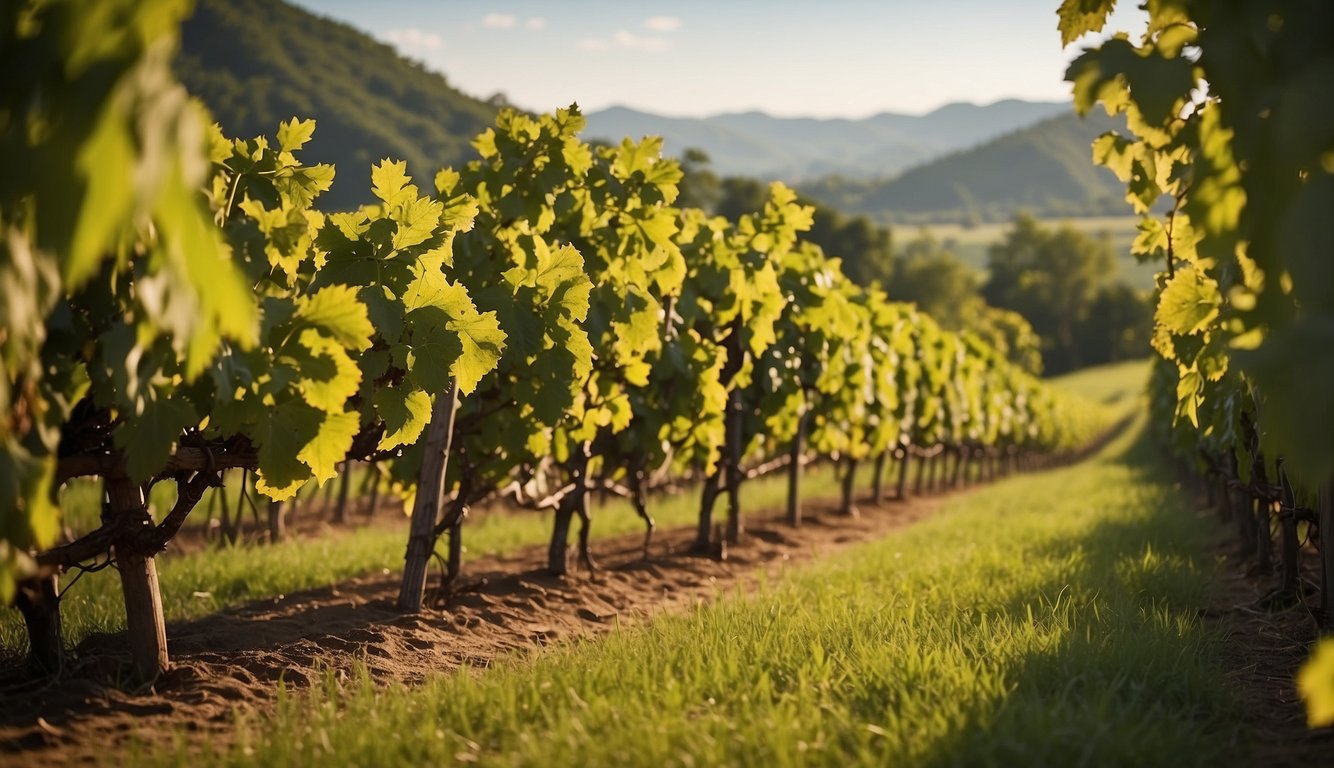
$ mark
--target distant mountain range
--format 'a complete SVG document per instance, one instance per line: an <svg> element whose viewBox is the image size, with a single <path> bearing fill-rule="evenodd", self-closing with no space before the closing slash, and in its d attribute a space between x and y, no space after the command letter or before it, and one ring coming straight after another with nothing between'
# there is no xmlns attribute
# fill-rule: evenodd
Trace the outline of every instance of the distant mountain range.
<svg viewBox="0 0 1334 768"><path fill-rule="evenodd" d="M743 176L799 182L832 175L869 179L886 178L949 153L967 148L1071 110L1069 103L1007 100L983 106L963 103L949 104L922 116L884 113L858 120L774 117L760 112L725 114L702 118L672 118L618 106L588 114L587 136L612 140L649 135L663 136L667 154L680 156L688 147L702 150L710 156L716 172L724 176Z"/></svg>
<svg viewBox="0 0 1334 768"><path fill-rule="evenodd" d="M1070 112L914 168L890 180L870 181L835 176L797 186L810 198L844 212L867 214L881 220L904 221L938 219L943 211L960 218L991 220L1007 218L1021 208L1043 215L1129 214L1130 208L1124 201L1124 187L1109 170L1091 164L1091 143L1099 134L1125 126L1099 110L1082 119Z"/></svg>
<svg viewBox="0 0 1334 768"><path fill-rule="evenodd" d="M696 119L664 117L618 107L589 114L585 138L617 141L626 136L662 135L667 154L680 156L689 147L709 153L715 173L796 182L808 197L849 213L868 213L885 220L975 212L990 219L1022 206L1041 212L1085 211L1121 197L1113 176L1089 163L1089 144L1111 121L1077 122L1066 103L1007 100L988 105L951 104L919 117L887 113L859 120L773 117L756 111ZM369 201L369 167L383 157L407 160L410 172L426 182L443 165L458 165L475 156L469 142L492 123L500 105L459 93L446 79L354 28L276 0L198 0L195 14L184 26L176 71L189 90L206 104L230 136L273 135L280 121L296 116L318 120L316 135L302 155L306 162L333 162L339 170L332 190L320 199L323 207L348 208Z"/></svg>

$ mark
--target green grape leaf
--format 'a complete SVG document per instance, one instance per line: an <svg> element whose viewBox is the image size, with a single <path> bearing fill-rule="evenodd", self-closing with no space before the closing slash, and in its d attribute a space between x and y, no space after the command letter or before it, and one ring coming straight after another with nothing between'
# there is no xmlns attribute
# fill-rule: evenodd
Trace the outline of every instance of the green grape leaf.
<svg viewBox="0 0 1334 768"><path fill-rule="evenodd" d="M1181 372L1177 385L1177 396L1178 402L1177 411L1178 415L1187 418L1194 427L1198 428L1199 424L1198 415L1198 407L1202 399L1201 394L1204 389L1204 377L1194 368Z"/></svg>
<svg viewBox="0 0 1334 768"><path fill-rule="evenodd" d="M280 149L284 152L292 152L301 148L311 139L316 127L316 122L312 119L300 121L295 118L280 124L277 134L277 138Z"/></svg>
<svg viewBox="0 0 1334 768"><path fill-rule="evenodd" d="M1063 0L1058 9L1058 28L1060 32L1062 45L1066 47L1087 33L1101 31L1115 6L1116 0Z"/></svg>
<svg viewBox="0 0 1334 768"><path fill-rule="evenodd" d="M423 390L433 393L442 393L450 386L451 364L461 355L461 344L457 335L448 331L445 327L431 323L413 330L410 344L399 344L390 349L396 365L406 368L409 379Z"/></svg>
<svg viewBox="0 0 1334 768"><path fill-rule="evenodd" d="M197 425L200 419L193 406L185 401L166 396L159 396L144 400L142 412L126 421L116 432L116 444L126 453L127 471L132 481L142 483L156 475L167 463L184 429Z"/></svg>
<svg viewBox="0 0 1334 768"><path fill-rule="evenodd" d="M302 401L292 400L272 408L263 424L264 428L256 437L259 444L257 471L257 490L270 498L280 501L291 497L312 475L310 467L299 455L318 435L327 414Z"/></svg>
<svg viewBox="0 0 1334 768"><path fill-rule="evenodd" d="M1175 115L1176 107L1187 98L1196 85L1193 62L1182 56L1167 58L1157 49L1140 50L1122 35L1104 42L1100 48L1087 51L1071 63L1065 78L1073 83L1077 111L1084 115L1099 100L1109 102L1109 112L1116 111L1125 96L1118 82L1128 89L1128 95L1150 127L1160 127Z"/></svg>
<svg viewBox="0 0 1334 768"><path fill-rule="evenodd" d="M417 188L410 183L405 161L392 161L386 158L371 169L372 193L387 206L392 207L417 196Z"/></svg>
<svg viewBox="0 0 1334 768"><path fill-rule="evenodd" d="M424 243L432 237L439 225L444 205L425 197L404 199L401 205L395 206L391 212L391 217L398 225L392 240L392 246L396 251ZM448 256L450 251L445 250L443 255Z"/></svg>
<svg viewBox="0 0 1334 768"><path fill-rule="evenodd" d="M1208 327L1218 316L1222 302L1217 283L1198 270L1189 268L1180 268L1167 283L1162 292L1155 315L1155 322L1172 333L1180 335L1196 334Z"/></svg>
<svg viewBox="0 0 1334 768"><path fill-rule="evenodd" d="M471 314L452 320L449 324L449 329L457 334L462 347L461 352L450 368L452 375L457 378L459 391L465 395L470 394L485 375L494 370L504 351L506 336L500 328L495 312L478 313L474 310Z"/></svg>
<svg viewBox="0 0 1334 768"><path fill-rule="evenodd" d="M323 335L313 327L301 332L291 358L295 368L297 386L309 404L324 411L332 413L341 412L348 399L357 393L361 382L361 369L341 345Z"/></svg>
<svg viewBox="0 0 1334 768"><path fill-rule="evenodd" d="M386 387L377 391L374 396L374 406L387 427L377 447L378 450L389 450L401 446L415 443L429 423L432 405L431 397L424 391L399 387Z"/></svg>
<svg viewBox="0 0 1334 768"><path fill-rule="evenodd" d="M369 319L366 307L358 298L358 289L345 285L330 285L319 290L315 293L298 299L295 317L297 321L319 329L346 347L360 351L367 349L371 346L371 337L376 332Z"/></svg>
<svg viewBox="0 0 1334 768"><path fill-rule="evenodd" d="M443 271L445 261L444 254L438 251L421 255L409 268L410 279L401 299L404 311L409 312L425 308L436 308L450 316L464 312L472 306L472 301L466 289L448 280Z"/></svg>
<svg viewBox="0 0 1334 768"><path fill-rule="evenodd" d="M322 421L316 434L300 451L296 456L310 468L311 473L318 482L322 483L336 476L336 465L344 460L360 427L360 419L358 414L354 412L327 414Z"/></svg>

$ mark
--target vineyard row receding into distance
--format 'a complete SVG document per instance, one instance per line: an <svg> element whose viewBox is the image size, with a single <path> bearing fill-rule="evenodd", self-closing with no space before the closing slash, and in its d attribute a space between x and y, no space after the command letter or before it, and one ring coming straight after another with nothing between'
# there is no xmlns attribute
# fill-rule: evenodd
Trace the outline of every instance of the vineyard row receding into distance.
<svg viewBox="0 0 1334 768"><path fill-rule="evenodd" d="M936 488L1073 458L1114 428L1109 410L1039 381L976 333L945 331L921 311L847 279L837 258L803 239L813 213L776 182L761 210L730 220L675 205L682 171L656 138L590 146L577 106L540 117L506 109L474 142L478 159L437 173L425 191L392 159L370 169L373 205L338 213L316 208L336 169L298 160L316 125L294 117L269 138L227 139L175 80L170 64L187 0L104 0L96 13L59 0L8 5L0 19L6 86L0 94L0 154L12 162L0 184L0 275L5 323L0 343L0 603L20 608L34 669L59 672L67 658L60 611L60 575L115 567L120 577L134 678L151 681L170 666L156 561L206 494L239 469L246 492L265 497L276 539L284 507L301 489L368 461L411 511L398 610L422 610L430 561L443 540L446 585L459 575L469 511L491 501L550 513L548 571L592 570L590 493L623 495L653 535L650 494L662 489L699 488L695 550L720 557L744 536L740 489L749 478L786 470L788 523L800 525L802 467L826 459L837 469L848 514L859 468L869 464L878 497L890 467L901 498L916 463L919 486ZM1261 0L1232 3L1152 4L1141 41L1115 35L1077 57L1067 73L1081 114L1100 106L1127 125L1096 140L1092 157L1120 176L1142 221L1133 251L1164 266L1157 278L1150 422L1187 471L1205 477L1265 576L1271 573L1276 525L1280 580L1263 607L1305 605L1302 537L1319 546L1321 626L1334 620L1334 360L1334 295L1326 218L1334 206L1334 120L1326 119L1334 5L1303 1L1279 13ZM58 489L77 477L102 480L101 516L95 529L63 542ZM1112 1L1064 0L1058 13L1065 45L1105 26ZM1334 719L1334 673L1304 687ZM155 518L148 502L157 487L170 507Z"/></svg>
<svg viewBox="0 0 1334 768"><path fill-rule="evenodd" d="M475 142L480 159L436 174L433 193L422 193L401 162L383 161L371 170L375 206L327 215L312 206L335 179L331 165L303 166L296 155L314 133L314 121L290 120L270 139L228 140L214 127L204 149L188 141L200 118L183 93L151 82L166 64L132 34L102 64L123 67L123 81L98 119L76 128L63 110L91 108L81 87L94 88L107 73L67 65L60 45L90 32L88 18L52 12L38 36L19 40L34 61L25 113L66 127L45 135L14 183L28 207L2 203L35 246L8 256L30 259L39 307L6 340L18 378L6 407L31 413L23 440L5 442L6 474L13 482L2 586L23 611L35 664L58 669L63 655L57 580L60 570L115 565L121 575L134 672L148 680L168 667L166 631L154 559L229 467L251 471L273 514L308 481L327 482L353 460L377 462L413 508L399 607L419 611L436 542L448 535L449 577L459 572L462 524L471 507L493 497L553 512L548 570L565 573L570 527L579 519L577 559L590 569L588 493L596 487L627 495L652 532L645 496L656 487L695 477L701 484L697 547L706 552L738 541L743 531L739 492L746 477L786 465L790 470L789 520L800 522L800 467L816 455L837 458L849 497L859 461L899 457L900 488L914 459L957 478L979 461L995 472L1070 454L1108 426L1100 410L1044 385L976 337L942 330L927 316L847 280L836 260L800 238L812 216L787 187L774 183L764 209L735 222L672 206L682 171L654 139L593 148L577 136L584 123L576 107L539 117L506 110ZM51 492L72 477L103 477L105 496L100 527L53 548L58 519ZM87 185L71 150L95 140L111 141L105 168ZM136 142L135 100L154 103L167 142ZM152 520L145 494L163 480L177 487L170 511ZM148 4L125 9L124 24L157 24ZM66 76L83 101L43 98ZM727 499L726 524L712 522L718 498Z"/></svg>

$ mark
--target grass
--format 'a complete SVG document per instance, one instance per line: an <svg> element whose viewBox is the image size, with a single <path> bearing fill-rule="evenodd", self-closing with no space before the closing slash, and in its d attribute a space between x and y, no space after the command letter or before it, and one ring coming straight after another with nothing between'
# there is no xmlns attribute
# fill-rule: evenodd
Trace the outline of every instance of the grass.
<svg viewBox="0 0 1334 768"><path fill-rule="evenodd" d="M160 557L158 567L164 610L168 622L188 620L254 600L335 584L342 580L379 571L386 573L401 571L407 536L406 518L401 525L334 529L328 535L290 540L271 546L225 546L180 556ZM66 641L73 646L93 632L117 632L126 627L119 578L113 568L86 575L62 598L61 611ZM470 555L504 553L549 540L549 515L535 513L478 510L464 528L464 541ZM594 503L593 538L607 538L644 529L628 503L618 498ZM698 496L692 492L651 498L650 511L662 528L692 525L698 514ZM786 497L785 477L771 476L746 483L742 501L750 511L778 509ZM0 648L24 653L27 642L22 620L15 608L0 609ZM834 497L838 485L829 466L809 471L802 487L808 498Z"/></svg>
<svg viewBox="0 0 1334 768"><path fill-rule="evenodd" d="M1093 236L1108 234L1122 280L1136 289L1147 289L1153 287L1153 277L1159 267L1155 264L1140 264L1130 255L1130 247L1137 234L1137 216L1101 216L1096 217L1054 218L1039 220L1043 226L1054 227L1067 224L1080 231ZM936 224L917 227L902 226L903 234L895 236L902 242L908 242L925 230L962 261L980 271L985 271L988 259L988 249L992 244L1000 242L1012 227L1012 222L982 223L971 228L956 224Z"/></svg>
<svg viewBox="0 0 1334 768"><path fill-rule="evenodd" d="M1141 359L1083 369L1045 380L1051 384L1091 401L1112 405L1127 406L1139 399L1146 387L1150 366L1150 360Z"/></svg>
<svg viewBox="0 0 1334 768"><path fill-rule="evenodd" d="M787 576L751 599L732 595L692 613L526 657L514 657L476 674L442 675L418 687L379 687L364 677L346 684L332 679L310 694L282 696L273 716L241 718L233 745L207 759L228 765L417 765L461 761L493 765L1024 765L1211 765L1235 759L1241 714L1224 685L1213 638L1195 617L1214 564L1205 556L1207 533L1142 438L1142 420L1090 461L1069 468L1011 479L947 501L939 514L917 526ZM149 755L163 765L185 760L184 752Z"/></svg>

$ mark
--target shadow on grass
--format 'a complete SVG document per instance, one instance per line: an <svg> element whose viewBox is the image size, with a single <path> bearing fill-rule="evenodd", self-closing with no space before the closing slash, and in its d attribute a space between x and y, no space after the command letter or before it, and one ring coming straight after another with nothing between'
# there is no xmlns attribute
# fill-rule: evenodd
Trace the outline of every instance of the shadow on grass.
<svg viewBox="0 0 1334 768"><path fill-rule="evenodd" d="M1001 600L998 621L1021 627L1026 623L1060 628L1058 640L1005 663L1007 692L1001 700L980 702L950 736L940 741L922 764L934 766L971 765L1227 765L1243 759L1240 715L1234 695L1224 685L1217 638L1198 625L1197 616L1213 566L1205 555L1207 531L1202 529L1186 495L1175 488L1169 469L1160 462L1152 444L1142 434L1123 447L1115 445L1094 461L1117 466L1148 502L1130 519L1105 521L1076 536L1040 543L1029 550L1033 557L1073 563L1072 570L1054 575L1036 588Z"/></svg>

